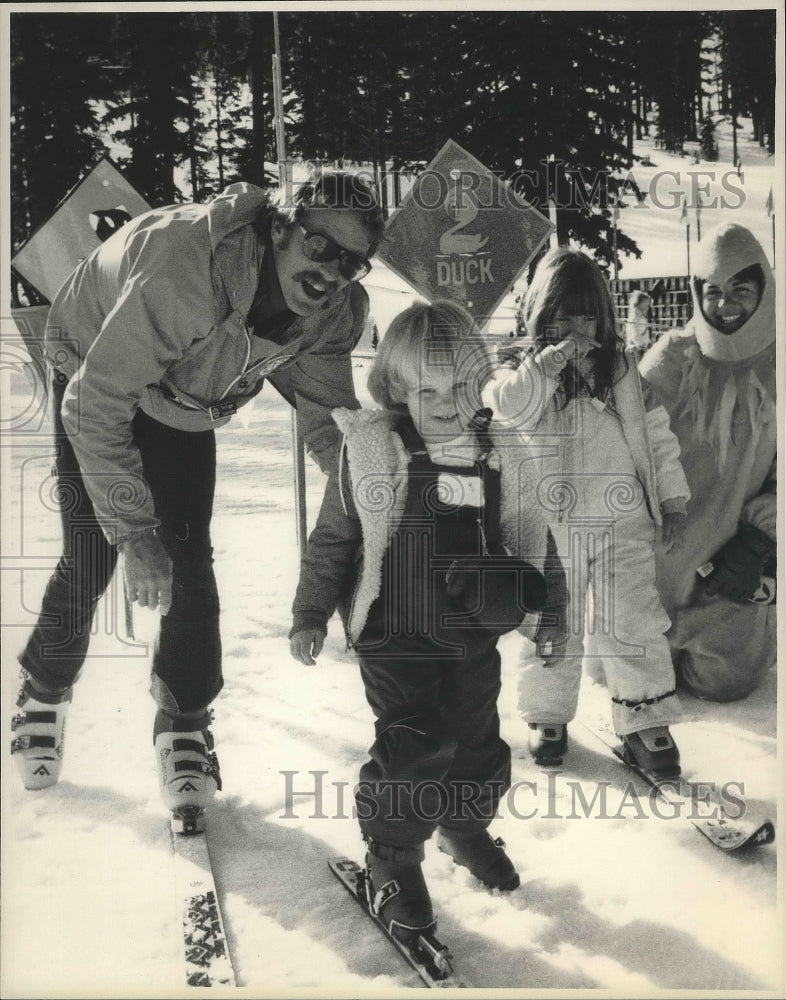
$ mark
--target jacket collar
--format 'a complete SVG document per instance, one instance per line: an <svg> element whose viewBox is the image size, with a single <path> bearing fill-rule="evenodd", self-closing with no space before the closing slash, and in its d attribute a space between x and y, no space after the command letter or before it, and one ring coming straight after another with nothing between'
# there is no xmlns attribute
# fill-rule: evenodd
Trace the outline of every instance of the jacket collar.
<svg viewBox="0 0 786 1000"><path fill-rule="evenodd" d="M233 311L245 319L250 311L256 293L264 251L264 241L254 224L261 212L270 209L270 200L266 192L255 186L244 182L231 185L209 204L207 213L212 253L222 282Z"/></svg>

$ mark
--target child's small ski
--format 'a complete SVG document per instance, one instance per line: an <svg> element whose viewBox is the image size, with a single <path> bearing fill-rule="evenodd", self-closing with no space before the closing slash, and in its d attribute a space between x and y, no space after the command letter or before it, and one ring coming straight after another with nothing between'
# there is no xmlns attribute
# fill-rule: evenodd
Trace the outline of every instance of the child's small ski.
<svg viewBox="0 0 786 1000"><path fill-rule="evenodd" d="M384 923L376 916L370 907L366 887L366 870L350 859L344 858L330 858L328 863L331 870L369 917L394 945L400 953L428 987L437 988L471 988L469 983L454 971L452 965L452 957L447 949L432 933L422 934L418 937L417 945L411 947L390 934Z"/></svg>
<svg viewBox="0 0 786 1000"><path fill-rule="evenodd" d="M655 775L636 764L628 755L623 743L606 722L599 722L593 725L583 721L584 728L608 747L621 762L625 764L654 788L660 798L674 808L675 813L686 818L715 846L727 852L731 852L747 846L767 844L774 840L775 832L772 820L751 810L736 791L725 802L716 785L708 782L689 781L682 777L664 779Z"/></svg>
<svg viewBox="0 0 786 1000"><path fill-rule="evenodd" d="M206 834L202 832L193 834L172 834L179 888L182 900L182 925L185 959L186 985L204 987L217 985L232 986L236 985L208 849Z"/></svg>

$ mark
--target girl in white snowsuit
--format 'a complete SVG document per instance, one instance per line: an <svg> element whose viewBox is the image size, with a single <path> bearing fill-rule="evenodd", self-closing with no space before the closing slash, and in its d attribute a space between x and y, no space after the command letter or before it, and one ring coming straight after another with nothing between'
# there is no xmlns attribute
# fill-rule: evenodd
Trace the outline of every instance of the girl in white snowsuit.
<svg viewBox="0 0 786 1000"><path fill-rule="evenodd" d="M625 351L616 329L613 303L604 276L593 260L576 251L561 249L548 253L539 264L522 304L521 317L534 347L519 367L499 370L486 386L482 398L497 420L517 433L528 447L538 503L549 524L568 582L569 612L565 630L544 625L536 636L541 657L524 659L520 674L520 707L530 729L530 750L538 763L560 764L567 747L567 724L576 713L584 652L601 663L612 702L612 723L634 761L663 777L679 774L679 755L668 728L680 715L671 658L664 634L670 625L655 588L654 539L659 528L668 548L680 543L689 491L679 460L679 448L662 407L646 409L634 354Z"/></svg>
<svg viewBox="0 0 786 1000"><path fill-rule="evenodd" d="M367 697L377 719L369 760L362 766L356 796L357 813L366 845L372 904L391 931L408 942L434 926L433 910L420 867L426 839L438 828L438 846L489 886L512 891L520 880L502 845L486 832L510 779L510 749L500 737L496 702L501 687L497 638L543 607L547 591L542 573L502 547L500 465L477 417L480 384L492 369L492 359L469 314L449 302L415 305L394 319L382 341L368 386L384 411L336 410L333 417L345 436L346 465L333 480L333 503L323 508L303 559L290 636L293 657L309 664L321 649L329 617L351 591L351 604L344 616L348 640L357 652ZM517 521L516 504L507 502L508 520Z"/></svg>

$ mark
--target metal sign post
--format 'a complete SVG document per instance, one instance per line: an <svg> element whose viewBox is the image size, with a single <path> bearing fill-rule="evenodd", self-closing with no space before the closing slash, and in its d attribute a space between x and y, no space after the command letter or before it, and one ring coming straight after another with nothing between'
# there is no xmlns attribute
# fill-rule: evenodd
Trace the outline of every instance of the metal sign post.
<svg viewBox="0 0 786 1000"><path fill-rule="evenodd" d="M297 541L301 552L305 548L307 537L307 518L305 488L305 463L303 438L300 433L297 411L294 406L291 411L291 433L293 456L293 477ZM274 53L272 58L275 128L278 166L279 186L284 190L289 182L287 175L283 101L278 14L273 12L274 36Z"/></svg>

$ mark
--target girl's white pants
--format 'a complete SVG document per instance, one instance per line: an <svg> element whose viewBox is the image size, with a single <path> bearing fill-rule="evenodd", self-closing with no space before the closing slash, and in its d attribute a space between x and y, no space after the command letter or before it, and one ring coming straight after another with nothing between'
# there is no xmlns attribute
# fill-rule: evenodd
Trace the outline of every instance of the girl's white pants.
<svg viewBox="0 0 786 1000"><path fill-rule="evenodd" d="M567 578L569 596L567 644L563 655L523 660L519 676L519 707L526 722L560 724L569 722L576 714L582 662L585 658L594 674L601 667L612 702L612 722L618 736L679 720L680 708L675 691L675 674L665 633L671 624L661 604L655 584L655 562L653 548L655 525L644 508L626 517L604 523L594 518L590 524L575 518L550 525Z"/></svg>

